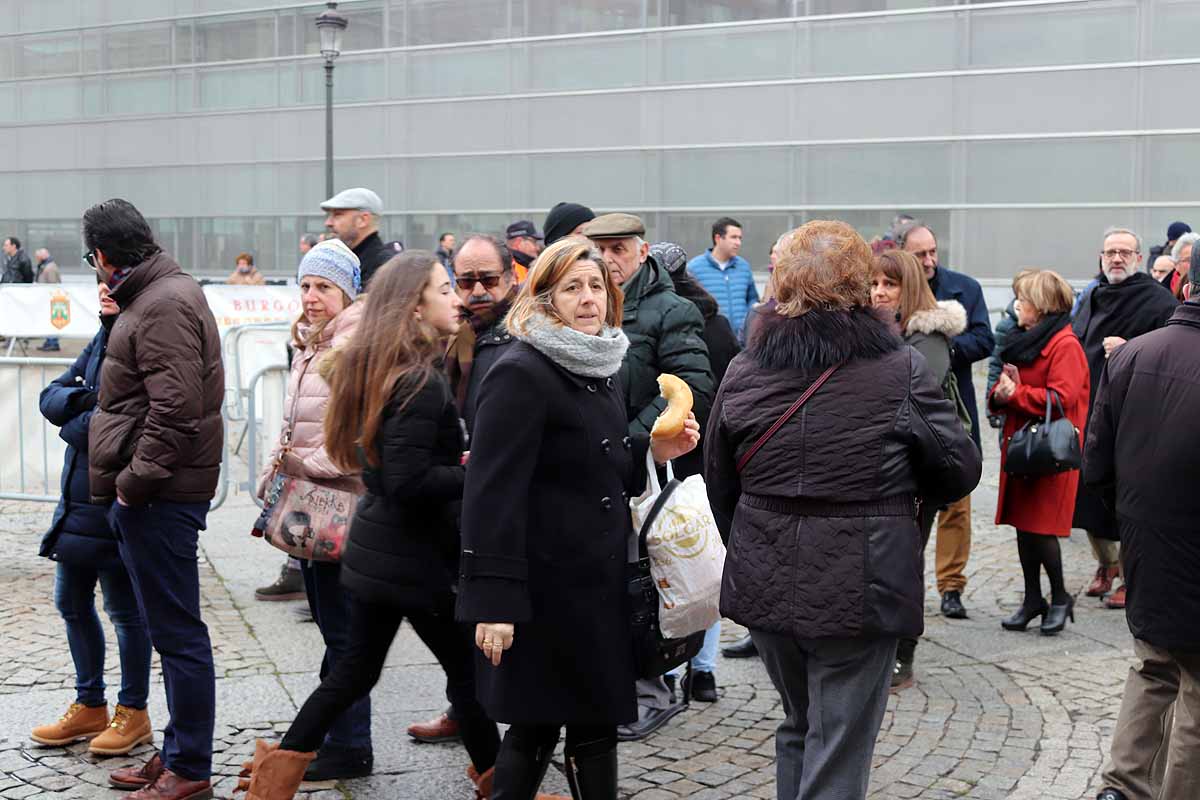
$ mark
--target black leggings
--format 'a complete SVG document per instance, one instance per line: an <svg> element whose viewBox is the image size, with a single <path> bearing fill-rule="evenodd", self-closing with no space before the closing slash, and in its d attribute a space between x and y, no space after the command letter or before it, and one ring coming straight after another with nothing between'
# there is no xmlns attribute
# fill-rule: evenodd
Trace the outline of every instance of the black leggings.
<svg viewBox="0 0 1200 800"><path fill-rule="evenodd" d="M574 758L582 758L606 752L616 747L617 743L616 725L591 725L566 723L565 755ZM542 725L520 724L512 724L504 737L503 747L525 753L532 753L543 748L553 749L557 744L563 725L555 724Z"/></svg>
<svg viewBox="0 0 1200 800"><path fill-rule="evenodd" d="M1065 604L1069 599L1065 587L1060 543L1055 536L1017 530L1018 552L1025 584L1025 597L1023 606L1031 609L1041 605L1042 599L1040 579L1040 570L1044 567L1050 584L1052 603L1059 605Z"/></svg>
<svg viewBox="0 0 1200 800"><path fill-rule="evenodd" d="M389 606L365 603L350 596L350 641L348 651L305 702L283 739L281 748L307 753L317 750L336 719L357 700L368 695L379 679L389 649L403 619L407 618L420 638L434 654L447 676L448 692L462 733L463 743L477 771L482 774L494 765L500 744L498 729L475 698L473 624L470 630L454 621L452 594L438 598L432 609L404 610Z"/></svg>

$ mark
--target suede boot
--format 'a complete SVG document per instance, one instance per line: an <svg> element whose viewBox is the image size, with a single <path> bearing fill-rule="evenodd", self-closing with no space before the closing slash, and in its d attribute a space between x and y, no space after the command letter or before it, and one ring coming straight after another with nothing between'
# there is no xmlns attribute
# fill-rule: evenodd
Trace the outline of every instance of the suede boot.
<svg viewBox="0 0 1200 800"><path fill-rule="evenodd" d="M106 756L125 755L141 744L153 741L154 735L147 709L135 709L119 705L116 708L111 722L104 732L92 740L88 750L93 754Z"/></svg>
<svg viewBox="0 0 1200 800"><path fill-rule="evenodd" d="M303 781L304 773L308 765L315 757L315 752L304 753L276 748L265 753L255 767L246 785L247 795L245 800L292 800Z"/></svg>
<svg viewBox="0 0 1200 800"><path fill-rule="evenodd" d="M31 733L32 740L40 744L50 746L62 746L81 739L88 739L98 736L107 730L109 723L107 706L88 707L80 703L72 703L67 710L57 722L35 728Z"/></svg>

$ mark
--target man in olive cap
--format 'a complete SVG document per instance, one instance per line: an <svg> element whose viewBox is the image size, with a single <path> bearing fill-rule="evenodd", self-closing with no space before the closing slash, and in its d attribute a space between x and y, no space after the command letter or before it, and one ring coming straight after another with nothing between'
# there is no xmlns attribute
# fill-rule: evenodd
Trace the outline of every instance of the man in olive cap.
<svg viewBox="0 0 1200 800"><path fill-rule="evenodd" d="M618 373L624 390L630 433L648 434L667 402L660 395L657 378L660 373L673 374L687 383L693 394L693 409L703 429L715 392L707 347L703 341L704 320L696 305L676 294L671 275L649 255L649 245L644 241L645 227L639 216L615 213L600 216L584 225L581 232L595 243L614 279L624 291L622 328L631 343ZM663 678L638 681L639 719L634 723L618 727L618 738L624 741L640 740L659 728L687 705L691 687L686 687L679 703Z"/></svg>
<svg viewBox="0 0 1200 800"><path fill-rule="evenodd" d="M334 235L352 249L360 261L362 290L366 291L371 277L377 269L402 249L397 242L384 243L378 233L379 219L383 212L383 205L379 196L369 189L358 187L343 190L320 205L321 209L326 212L325 226Z"/></svg>

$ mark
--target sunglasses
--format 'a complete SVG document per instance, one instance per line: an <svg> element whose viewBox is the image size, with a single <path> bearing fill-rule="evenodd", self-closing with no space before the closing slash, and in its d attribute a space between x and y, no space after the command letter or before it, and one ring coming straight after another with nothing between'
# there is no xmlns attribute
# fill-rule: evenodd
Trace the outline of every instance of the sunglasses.
<svg viewBox="0 0 1200 800"><path fill-rule="evenodd" d="M459 289L466 290L472 290L477 283L482 285L485 289L492 289L499 285L502 277L500 274L474 275L469 274L455 277L455 283Z"/></svg>
<svg viewBox="0 0 1200 800"><path fill-rule="evenodd" d="M83 260L89 265L91 269L96 270L97 268L97 264L95 258L95 251L91 250L83 254Z"/></svg>

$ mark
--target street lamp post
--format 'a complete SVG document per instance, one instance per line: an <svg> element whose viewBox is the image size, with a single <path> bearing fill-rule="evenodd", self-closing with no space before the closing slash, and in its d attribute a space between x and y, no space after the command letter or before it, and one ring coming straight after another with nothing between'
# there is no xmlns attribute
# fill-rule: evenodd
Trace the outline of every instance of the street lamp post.
<svg viewBox="0 0 1200 800"><path fill-rule="evenodd" d="M334 194L333 167L333 79L334 61L341 53L342 36L348 25L348 19L337 11L337 1L328 0L326 9L315 20L320 39L320 51L325 60L326 92L326 196L331 198Z"/></svg>

